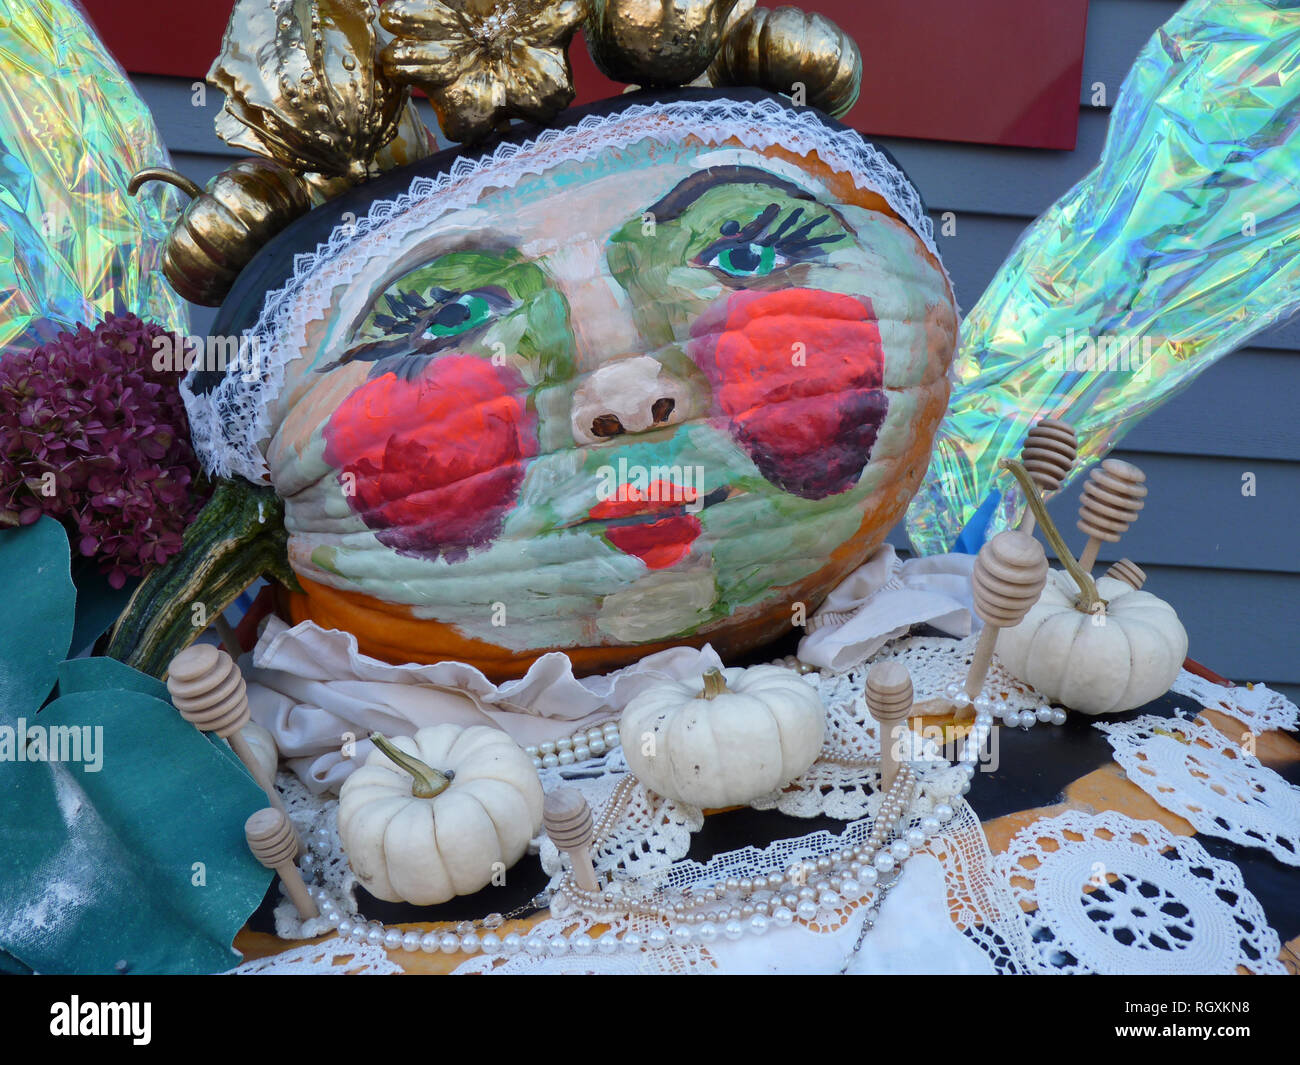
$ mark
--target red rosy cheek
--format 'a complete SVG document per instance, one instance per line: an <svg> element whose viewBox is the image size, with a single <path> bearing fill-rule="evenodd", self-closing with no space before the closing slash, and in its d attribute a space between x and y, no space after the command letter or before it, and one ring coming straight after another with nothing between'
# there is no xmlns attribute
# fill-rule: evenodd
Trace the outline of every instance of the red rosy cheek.
<svg viewBox="0 0 1300 1065"><path fill-rule="evenodd" d="M788 289L769 293L746 291L735 293L697 321L691 353L712 383L718 411L728 418L731 434L746 449L764 477L784 490L813 500L850 489L866 466L889 404L883 385L884 352L870 300L812 289Z"/></svg>
<svg viewBox="0 0 1300 1065"><path fill-rule="evenodd" d="M400 552L425 557L463 558L471 547L483 546L497 536L522 482L526 460L537 454L536 418L525 408L523 379L511 367L498 367L477 356L447 354L435 359L416 380L405 380L390 372L365 383L340 404L325 427L325 460L355 481L349 503L382 542Z"/></svg>

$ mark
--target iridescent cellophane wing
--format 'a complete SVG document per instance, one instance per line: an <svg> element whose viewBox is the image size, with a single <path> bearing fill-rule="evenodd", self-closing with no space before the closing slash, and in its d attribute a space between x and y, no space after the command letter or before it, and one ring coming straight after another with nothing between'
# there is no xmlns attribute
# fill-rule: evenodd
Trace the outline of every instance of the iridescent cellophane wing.
<svg viewBox="0 0 1300 1065"><path fill-rule="evenodd" d="M908 513L911 542L921 555L947 551L984 502L992 517L972 545L1017 521L1024 502L997 462L1017 455L1029 427L1041 416L1054 415L1075 425L1081 442L1076 472L1106 454L1139 419L1191 383L1195 376L1258 331L1293 314L1300 299L1300 5L1293 0L1191 0L1144 47L1121 89L1099 165L1028 228L962 325L952 400L925 480Z"/></svg>
<svg viewBox="0 0 1300 1065"><path fill-rule="evenodd" d="M169 226L180 205L176 192L154 182L133 199L125 189L132 173L146 166L169 166L168 155L148 108L77 7L57 0L5 0L0 18L0 353L26 352L75 322L95 322L111 311L130 311L185 333L188 328L188 307L170 288L158 267Z"/></svg>

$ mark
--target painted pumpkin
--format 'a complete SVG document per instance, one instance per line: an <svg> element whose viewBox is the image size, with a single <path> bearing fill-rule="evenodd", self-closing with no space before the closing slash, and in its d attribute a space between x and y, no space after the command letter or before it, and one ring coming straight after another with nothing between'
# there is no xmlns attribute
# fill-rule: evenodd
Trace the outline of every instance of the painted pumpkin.
<svg viewBox="0 0 1300 1065"><path fill-rule="evenodd" d="M284 234L241 280L222 315L228 329L265 305L255 332L277 388L190 379L210 415L216 467L267 475L285 501L290 561L304 589L287 604L292 617L355 633L364 652L395 662L468 661L495 679L516 675L546 650L565 650L581 673L608 670L670 645L711 643L728 656L787 632L798 603L808 612L887 535L919 485L948 396L957 315L918 197L885 158L838 124L755 89L632 95L567 116L574 125L504 147L474 168L436 156L321 207ZM190 404L199 440L204 412ZM327 240L315 256L290 258Z"/></svg>

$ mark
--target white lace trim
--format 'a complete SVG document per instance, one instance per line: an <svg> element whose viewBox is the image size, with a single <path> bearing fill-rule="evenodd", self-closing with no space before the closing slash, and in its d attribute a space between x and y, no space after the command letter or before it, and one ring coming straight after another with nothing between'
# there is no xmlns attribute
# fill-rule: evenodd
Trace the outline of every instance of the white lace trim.
<svg viewBox="0 0 1300 1065"><path fill-rule="evenodd" d="M187 379L182 385L194 446L207 471L218 476L240 475L259 484L270 475L260 444L271 436L271 409L283 386L286 366L301 350L287 339L318 314L312 310L334 285L324 279L325 270L372 233L418 208L422 224L477 202L488 188L511 188L527 175L543 173L558 164L585 160L611 148L625 148L649 138L668 143L694 135L717 145L733 138L749 148L762 150L778 145L804 156L814 151L833 170L850 175L858 186L880 194L939 261L932 225L916 189L886 156L852 130L832 130L812 112L791 110L776 100L738 101L718 100L636 104L611 114L587 116L575 126L545 130L530 142L500 145L489 157L458 159L448 172L435 178L417 177L407 193L392 200L375 201L364 219L337 227L316 251L295 256L293 278L283 287L267 294L259 321L248 333L261 360L257 375L235 362L212 393L193 394Z"/></svg>
<svg viewBox="0 0 1300 1065"><path fill-rule="evenodd" d="M1166 809L1188 820L1200 833L1226 839L1245 847L1263 847L1282 863L1300 867L1300 790L1257 760L1241 743L1252 737L1249 731L1236 741L1206 722L1143 716L1127 722L1112 724L1099 722L1094 725L1106 734L1117 760L1130 779Z"/></svg>
<svg viewBox="0 0 1300 1065"><path fill-rule="evenodd" d="M1039 973L1159 974L1233 974L1239 965L1256 974L1286 972L1278 957L1282 944L1233 863L1211 857L1195 839L1174 836L1158 822L1139 822L1112 810L1098 815L1070 810L1057 817L1039 820L1017 834L995 865L1026 912L1035 943L1034 968Z"/></svg>

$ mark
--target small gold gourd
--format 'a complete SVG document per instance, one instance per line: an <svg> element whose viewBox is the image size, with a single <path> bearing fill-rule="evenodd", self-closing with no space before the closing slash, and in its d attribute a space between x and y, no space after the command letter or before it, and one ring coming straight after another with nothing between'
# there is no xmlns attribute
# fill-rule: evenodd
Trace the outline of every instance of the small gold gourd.
<svg viewBox="0 0 1300 1065"><path fill-rule="evenodd" d="M585 30L590 55L600 71L614 80L646 86L666 87L687 84L706 71L720 44L728 17L737 0L592 0Z"/></svg>
<svg viewBox="0 0 1300 1065"><path fill-rule="evenodd" d="M133 176L127 190L132 196L148 181L164 181L182 190L192 198L171 232L164 251L163 272L177 293L192 303L219 306L244 268L269 239L312 206L307 187L298 175L271 160L252 158L237 162L210 180L205 190L175 170L159 167L143 169Z"/></svg>

